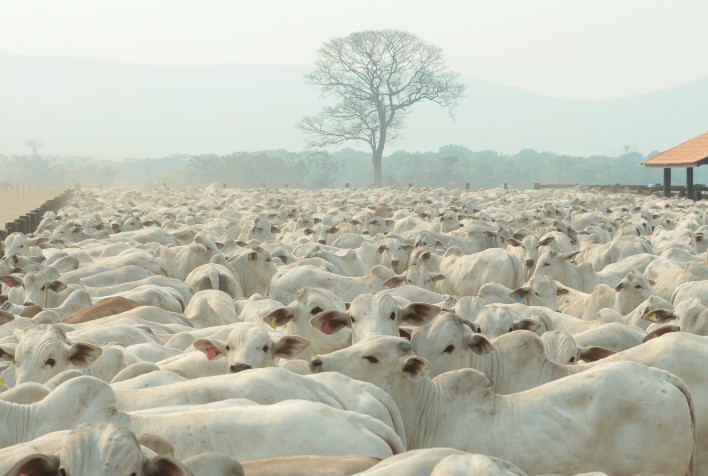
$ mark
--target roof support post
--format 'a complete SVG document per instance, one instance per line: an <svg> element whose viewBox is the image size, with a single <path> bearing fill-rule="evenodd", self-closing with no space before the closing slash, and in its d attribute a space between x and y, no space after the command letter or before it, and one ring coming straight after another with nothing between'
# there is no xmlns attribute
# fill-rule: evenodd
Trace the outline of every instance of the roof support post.
<svg viewBox="0 0 708 476"><path fill-rule="evenodd" d="M671 168L664 168L664 181L663 185L664 185L663 189L664 195L665 197L669 197L671 194Z"/></svg>
<svg viewBox="0 0 708 476"><path fill-rule="evenodd" d="M694 190L693 173L693 167L688 167L686 170L686 194L689 199L695 200Z"/></svg>

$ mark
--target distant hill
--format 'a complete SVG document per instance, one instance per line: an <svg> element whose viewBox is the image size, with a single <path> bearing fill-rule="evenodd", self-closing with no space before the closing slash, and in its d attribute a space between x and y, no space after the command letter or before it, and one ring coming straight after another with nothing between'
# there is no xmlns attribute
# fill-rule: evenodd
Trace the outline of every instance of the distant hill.
<svg viewBox="0 0 708 476"><path fill-rule="evenodd" d="M301 116L318 112L321 102L317 91L303 82L307 68L272 65L223 65L190 67L132 64L70 58L0 55L0 155L26 152L23 142L33 136L44 141L43 153L81 155L114 159L130 157L160 157L180 153L228 153L240 150L281 149L300 150L305 146L302 134L293 125ZM459 144L474 150L491 149L512 154L522 149L545 150L574 155L619 154L628 143L642 152L660 151L708 130L708 78L653 93L607 101L575 101L548 97L510 87L465 77L469 89L453 121L437 106L422 103L414 110L403 138L389 147L388 154L397 149L433 151L446 144Z"/></svg>

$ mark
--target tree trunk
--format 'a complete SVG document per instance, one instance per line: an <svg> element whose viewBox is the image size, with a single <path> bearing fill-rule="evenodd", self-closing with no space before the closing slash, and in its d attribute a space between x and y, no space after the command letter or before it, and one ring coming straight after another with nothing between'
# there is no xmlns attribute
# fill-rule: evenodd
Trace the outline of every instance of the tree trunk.
<svg viewBox="0 0 708 476"><path fill-rule="evenodd" d="M382 187L382 157L380 152L374 151L372 156L372 160L374 171L374 186L378 187Z"/></svg>

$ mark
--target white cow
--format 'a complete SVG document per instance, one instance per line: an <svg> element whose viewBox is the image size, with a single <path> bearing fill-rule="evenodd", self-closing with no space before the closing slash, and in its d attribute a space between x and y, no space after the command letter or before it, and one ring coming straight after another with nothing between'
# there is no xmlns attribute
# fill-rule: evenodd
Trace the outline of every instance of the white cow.
<svg viewBox="0 0 708 476"><path fill-rule="evenodd" d="M339 332L342 328L347 327L352 328L352 344L371 336L380 335L398 336L401 332L400 325L405 322L412 325L423 325L440 312L440 307L425 303L410 303L400 307L393 297L387 294L378 293L376 294L359 294L351 303L347 311L333 310L323 311L310 319L310 323L317 329L326 334L331 335Z"/></svg>
<svg viewBox="0 0 708 476"><path fill-rule="evenodd" d="M111 476L135 475L148 476L159 476L167 474L174 476L189 476L193 473L172 457L160 455L154 456L145 456L150 451L144 451L133 433L123 426L113 423L84 423L67 432L55 432L27 444L6 449L11 459L19 459L16 463L6 474L10 476L62 474L72 475L91 474ZM23 458L19 455L32 451L35 452ZM39 447L44 453L35 453Z"/></svg>
<svg viewBox="0 0 708 476"><path fill-rule="evenodd" d="M202 351L210 361L218 357L226 357L223 372L234 373L253 368L271 367L276 364L274 358L283 358L288 359L296 357L310 345L310 341L302 337L296 336L283 336L278 339L273 337L263 325L246 322L235 324L224 341L217 338L203 338L195 340L193 344L195 349Z"/></svg>
<svg viewBox="0 0 708 476"><path fill-rule="evenodd" d="M403 339L389 336L376 336L328 355L314 357L310 365L314 371L339 371L350 377L372 382L388 392L398 404L403 418L409 449L445 447L502 458L533 474L558 473L572 474L590 471L603 471L610 474L664 473L684 474L693 472L693 455L695 444L694 419L691 395L683 382L669 373L628 362L613 363L561 381L509 396L495 395L488 379L479 371L465 370L445 373L431 380L428 376L429 362L412 354L410 343ZM627 445L629 431L634 445ZM529 430L519 433L520 426ZM574 438L566 438L570 431Z"/></svg>
<svg viewBox="0 0 708 476"><path fill-rule="evenodd" d="M454 294L462 296L472 296L477 295L482 285L493 282L501 284L511 289L521 286L524 280L524 272L519 258L504 250L494 248L485 250L471 255L462 255L459 248L453 247L448 249L440 265L440 272L447 278L438 282L438 291L445 294Z"/></svg>

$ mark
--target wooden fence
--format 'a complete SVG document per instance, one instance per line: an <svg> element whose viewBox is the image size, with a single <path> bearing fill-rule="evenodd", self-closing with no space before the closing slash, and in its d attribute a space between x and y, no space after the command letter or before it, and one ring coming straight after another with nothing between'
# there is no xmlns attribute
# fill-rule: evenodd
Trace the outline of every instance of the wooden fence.
<svg viewBox="0 0 708 476"><path fill-rule="evenodd" d="M67 204L73 193L73 189L68 189L55 197L44 202L41 206L26 213L20 216L14 220L6 223L4 229L0 231L0 240L4 240L10 233L17 232L21 232L27 235L33 233L37 228L43 217L45 212L50 211L56 212Z"/></svg>
<svg viewBox="0 0 708 476"><path fill-rule="evenodd" d="M551 189L563 189L579 187L584 187L596 191L604 191L613 193L628 192L633 192L646 195L653 193L663 193L663 187L659 185L652 186L642 185L631 185L615 184L611 185L605 184L592 185L578 184L546 184L534 183L534 190ZM708 191L708 187L699 184L694 186L695 199L698 200L702 199L702 194ZM686 187L678 185L670 187L671 192L676 192L680 196L686 196Z"/></svg>

